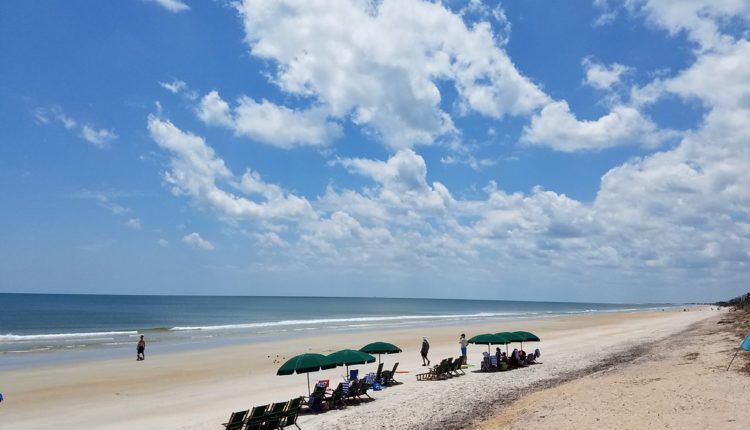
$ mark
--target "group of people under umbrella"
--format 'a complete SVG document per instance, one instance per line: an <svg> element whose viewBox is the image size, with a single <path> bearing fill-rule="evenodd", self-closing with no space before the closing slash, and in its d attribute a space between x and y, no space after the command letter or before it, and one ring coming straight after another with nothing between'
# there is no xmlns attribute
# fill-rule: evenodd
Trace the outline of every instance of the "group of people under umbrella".
<svg viewBox="0 0 750 430"><path fill-rule="evenodd" d="M340 366L346 366L349 375L348 367L354 365L361 365L375 362L376 358L372 354L378 354L377 360L379 363L381 354L401 353L402 349L388 342L373 342L357 350L345 349L326 355L314 353L304 353L291 358L278 369L277 375L307 374L308 396L310 392L309 373L334 368ZM479 334L468 339L468 343L472 344L487 345L489 353L492 345L505 345L507 354L508 345L515 342L520 342L523 350L523 342L539 342L540 338L532 333L525 331L518 331L514 332L503 332Z"/></svg>
<svg viewBox="0 0 750 430"><path fill-rule="evenodd" d="M277 375L284 375L299 374L303 373L307 374L308 394L310 396L310 390L309 373L334 368L338 366L345 366L349 375L348 366L366 364L375 362L376 358L372 354L377 354L379 363L381 354L399 353L403 351L400 348L392 344L385 342L374 342L363 347L358 350L349 349L345 349L326 355L315 353L304 353L291 358L278 369Z"/></svg>

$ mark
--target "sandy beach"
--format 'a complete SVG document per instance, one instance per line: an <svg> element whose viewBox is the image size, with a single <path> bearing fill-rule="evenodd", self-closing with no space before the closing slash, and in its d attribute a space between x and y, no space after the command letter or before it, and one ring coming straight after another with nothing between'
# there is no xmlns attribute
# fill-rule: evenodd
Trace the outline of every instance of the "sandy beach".
<svg viewBox="0 0 750 430"><path fill-rule="evenodd" d="M750 378L723 371L737 339L715 323L726 314L704 307L680 311L600 314L523 321L519 323L411 329L312 336L294 340L170 353L147 349L146 361L138 362L133 357L5 371L0 382L6 401L0 405L0 429L84 428L115 429L220 429L231 412L307 394L305 375L275 376L275 371L286 358L304 352L328 353L341 348L357 348L372 341L383 340L402 346L404 353L382 357L387 369L398 360L400 372L395 379L404 383L371 394L376 400L315 415L303 414L297 422L303 429L358 428L519 428L543 422L546 428L646 428L665 425L675 428L712 428L721 424L737 429L750 416ZM430 338L433 364L446 357L458 355L458 335L464 331L468 335L508 330L529 330L539 335L543 341L525 349L541 348L543 364L501 373L478 373L483 346L470 345L467 375L443 381L417 381L415 374L424 370L418 352L422 335ZM311 374L311 380L341 378L343 367ZM376 363L358 367L364 371L375 371Z"/></svg>

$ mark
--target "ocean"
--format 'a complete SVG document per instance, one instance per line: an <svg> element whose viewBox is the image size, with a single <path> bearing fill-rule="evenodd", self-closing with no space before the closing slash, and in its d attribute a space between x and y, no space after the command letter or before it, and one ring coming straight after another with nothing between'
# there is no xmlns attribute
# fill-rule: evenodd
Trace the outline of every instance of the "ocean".
<svg viewBox="0 0 750 430"><path fill-rule="evenodd" d="M600 312L632 312L669 306L662 304L618 304L439 299L213 296L173 296L22 294L0 293L0 369L67 359L75 360L87 356L100 358L120 356L125 349L133 349L140 334L145 334L150 349L176 350L301 336L316 331L350 331L411 326L485 322L490 320L519 322L518 330L523 330L522 319Z"/></svg>

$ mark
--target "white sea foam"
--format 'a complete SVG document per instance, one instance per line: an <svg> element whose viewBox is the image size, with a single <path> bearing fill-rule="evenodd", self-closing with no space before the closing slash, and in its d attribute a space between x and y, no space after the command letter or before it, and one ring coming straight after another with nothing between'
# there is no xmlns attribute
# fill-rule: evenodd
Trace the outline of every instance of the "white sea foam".
<svg viewBox="0 0 750 430"><path fill-rule="evenodd" d="M271 322L265 322L241 324L216 325L212 326L183 326L174 327L169 330L173 331L204 330L236 330L269 327L301 325L316 325L342 323L344 324L353 323L366 323L395 321L414 320L462 319L497 317L507 317L521 315L518 313L475 313L477 314L454 315L410 315L379 317L364 317L342 318L320 319L292 320L286 320Z"/></svg>
<svg viewBox="0 0 750 430"><path fill-rule="evenodd" d="M138 334L138 331L112 331L110 332L100 332L78 333L68 333L46 334L24 335L8 334L0 335L0 342L14 342L25 341L48 340L59 340L85 338L93 338L105 336L112 336Z"/></svg>

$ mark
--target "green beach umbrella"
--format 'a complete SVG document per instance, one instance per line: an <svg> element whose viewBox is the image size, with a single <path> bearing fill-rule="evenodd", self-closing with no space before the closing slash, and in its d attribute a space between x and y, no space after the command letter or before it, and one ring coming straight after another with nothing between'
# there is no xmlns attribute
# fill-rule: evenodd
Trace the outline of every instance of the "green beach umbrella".
<svg viewBox="0 0 750 430"><path fill-rule="evenodd" d="M399 353L403 351L400 348L393 344L385 342L373 342L359 349L359 351L364 352L370 354L378 354L378 362L380 362L380 354L386 354Z"/></svg>
<svg viewBox="0 0 750 430"><path fill-rule="evenodd" d="M523 339L519 342L521 342L521 349L523 349L523 342L539 342L540 338L533 334L534 333L523 331L515 331L517 332L513 332L513 334Z"/></svg>
<svg viewBox="0 0 750 430"><path fill-rule="evenodd" d="M362 364L371 363L375 361L375 357L367 353L350 349L342 349L344 350L337 351L326 356L330 363L337 365L342 365L346 366L347 376L349 373L348 366Z"/></svg>
<svg viewBox="0 0 750 430"><path fill-rule="evenodd" d="M518 334L521 332L500 332L495 334L504 337L510 341L508 343L518 342L522 343L526 337L520 334ZM508 352L508 348L506 343L506 355Z"/></svg>
<svg viewBox="0 0 750 430"><path fill-rule="evenodd" d="M507 338L499 334L486 333L474 336L468 340L468 343L475 344L488 345L488 352L490 352L490 345L508 344L512 341Z"/></svg>
<svg viewBox="0 0 750 430"><path fill-rule="evenodd" d="M280 367L277 371L277 375L287 375L305 373L307 373L308 395L310 395L309 373L321 370L335 368L336 364L331 362L325 355L313 353L304 353L291 358Z"/></svg>
<svg viewBox="0 0 750 430"><path fill-rule="evenodd" d="M539 342L540 338L533 334L534 333L523 331L517 331L512 334L517 335L523 338L525 342L532 342L534 341Z"/></svg>

